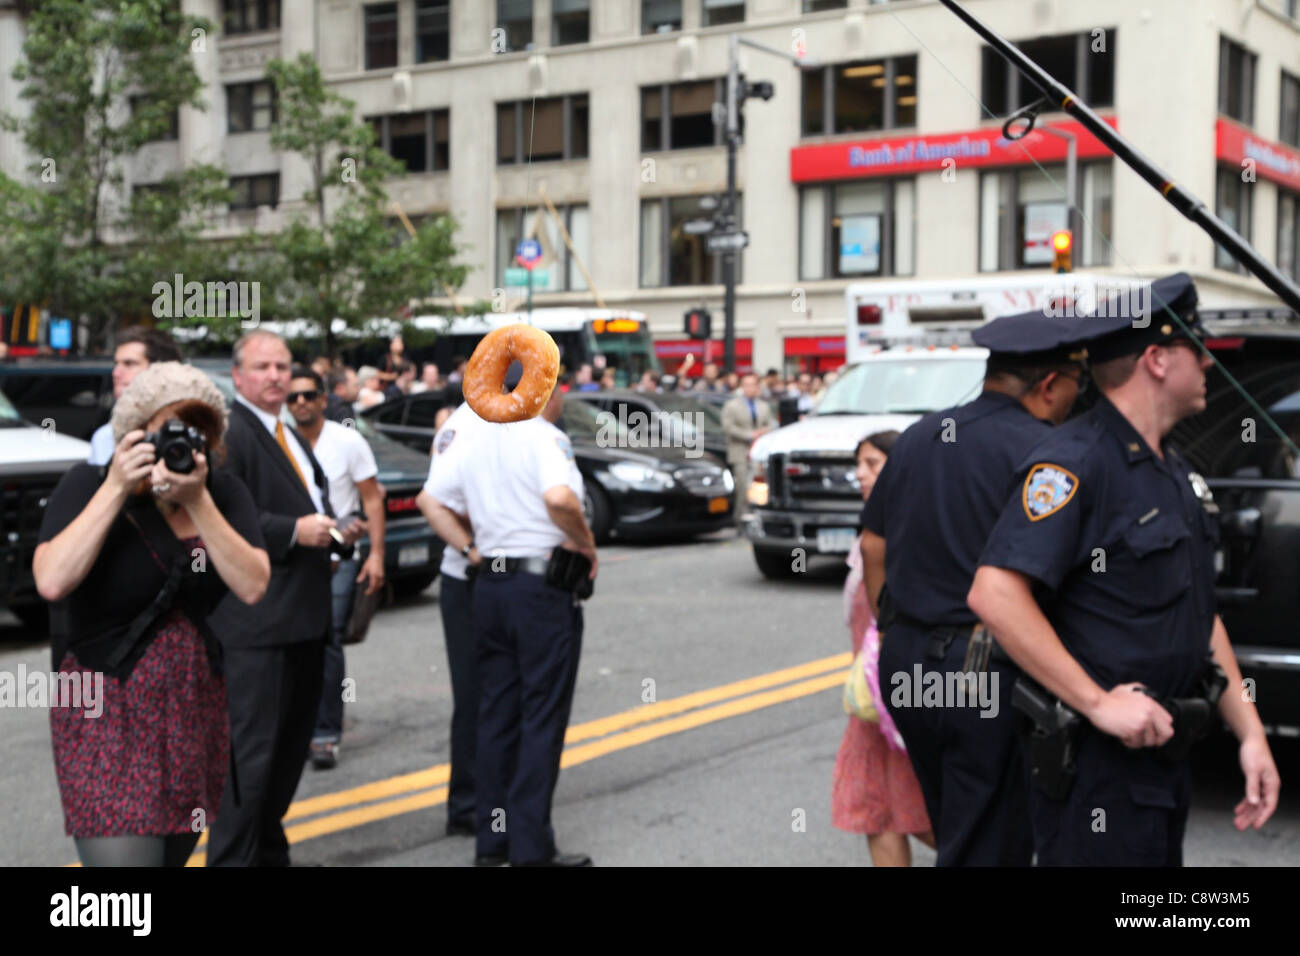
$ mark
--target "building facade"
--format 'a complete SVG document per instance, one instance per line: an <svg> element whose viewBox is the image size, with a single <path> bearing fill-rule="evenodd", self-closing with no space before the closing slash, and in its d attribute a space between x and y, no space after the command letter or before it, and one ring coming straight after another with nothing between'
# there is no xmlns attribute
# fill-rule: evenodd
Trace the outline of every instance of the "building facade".
<svg viewBox="0 0 1300 956"><path fill-rule="evenodd" d="M646 311L666 367L705 346L682 338L682 312L706 304L721 324L720 262L684 224L710 216L709 206L726 188L726 151L713 115L724 94L730 32L805 58L805 64L742 47L741 66L748 81L771 81L775 96L746 102L737 171L740 219L750 243L738 260L737 349L741 366L824 369L843 362L844 290L849 282L1047 271L1052 231L1072 227L1076 270L1150 276L1184 269L1196 276L1207 304L1270 304L1272 296L1067 115L1045 109L1036 132L1013 144L1000 135L1005 117L1034 99L1025 82L935 0L532 0L183 0L184 7L221 27L195 60L207 88L207 111L181 110L174 139L147 146L131 165L131 183L145 186L192 159L224 163L238 197L222 228L275 230L306 185L306 170L268 144L276 107L264 66L269 59L312 52L330 84L372 122L381 141L409 170L390 190L409 217L451 213L471 271L464 293L513 305L523 295L510 259L521 236L537 235L546 255L534 305L593 304L579 257L606 304ZM1296 0L1090 0L965 0L970 10L1053 72L1156 163L1293 277L1300 273L1300 23ZM21 17L0 1L0 58L8 64L21 49ZM1076 137L1075 214L1066 213L1065 139L1044 126ZM0 163L11 173L23 165L19 148L0 134ZM7 68L0 77L0 110L22 108Z"/></svg>

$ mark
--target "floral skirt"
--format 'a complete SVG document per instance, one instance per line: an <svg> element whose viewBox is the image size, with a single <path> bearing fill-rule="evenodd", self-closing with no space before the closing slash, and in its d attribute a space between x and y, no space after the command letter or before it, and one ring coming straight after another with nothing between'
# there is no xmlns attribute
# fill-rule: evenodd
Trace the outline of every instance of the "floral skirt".
<svg viewBox="0 0 1300 956"><path fill-rule="evenodd" d="M218 810L229 765L230 742L224 678L213 674L201 636L184 612L174 608L164 620L158 633L125 682L105 675L98 717L82 714L95 708L50 707L53 751L67 834L76 838L190 833L211 825ZM70 651L61 663L60 673L80 675L88 672Z"/></svg>
<svg viewBox="0 0 1300 956"><path fill-rule="evenodd" d="M832 794L832 824L840 830L871 835L886 832L916 834L928 831L931 827L920 786L907 754L888 745L878 725L850 716L837 756L833 773Z"/></svg>

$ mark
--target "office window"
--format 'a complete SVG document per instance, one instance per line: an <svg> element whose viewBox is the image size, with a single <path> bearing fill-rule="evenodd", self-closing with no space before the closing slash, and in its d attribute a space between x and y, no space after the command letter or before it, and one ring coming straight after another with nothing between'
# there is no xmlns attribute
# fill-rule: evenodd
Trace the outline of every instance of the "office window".
<svg viewBox="0 0 1300 956"><path fill-rule="evenodd" d="M713 105L725 96L724 81L718 79L693 82L642 87L642 151L653 151L719 145L722 141L722 129L713 123Z"/></svg>
<svg viewBox="0 0 1300 956"><path fill-rule="evenodd" d="M223 30L228 35L277 29L280 25L280 0L223 0Z"/></svg>
<svg viewBox="0 0 1300 956"><path fill-rule="evenodd" d="M531 49L533 42L533 21L532 0L497 0L497 13L496 26L505 30L505 37L508 51L513 52Z"/></svg>
<svg viewBox="0 0 1300 956"><path fill-rule="evenodd" d="M722 282L722 256L707 253L705 236L688 234L683 227L687 221L713 218L715 212L701 208L700 195L643 200L641 206L641 287L650 287L717 284ZM736 209L737 228L742 229L743 197L738 193ZM737 284L741 281L742 252L736 256Z"/></svg>
<svg viewBox="0 0 1300 956"><path fill-rule="evenodd" d="M803 0L803 13L810 13L821 12L836 9L844 9L847 5L847 0Z"/></svg>
<svg viewBox="0 0 1300 956"><path fill-rule="evenodd" d="M805 187L800 192L800 277L804 279L904 275L914 273L915 198L914 179L908 179L830 184Z"/></svg>
<svg viewBox="0 0 1300 956"><path fill-rule="evenodd" d="M544 161L587 158L589 149L589 115L588 98L586 93L552 98L502 103L497 104L497 160L500 165Z"/></svg>
<svg viewBox="0 0 1300 956"><path fill-rule="evenodd" d="M642 16L642 34L664 33L680 30L682 26L682 0L641 0Z"/></svg>
<svg viewBox="0 0 1300 956"><path fill-rule="evenodd" d="M1300 279L1300 194L1279 189L1277 222L1278 222L1276 262L1280 270L1293 280Z"/></svg>
<svg viewBox="0 0 1300 956"><path fill-rule="evenodd" d="M1017 46L1055 79L1080 95L1091 107L1110 107L1114 101L1114 68L1117 31L1111 28L1096 36L1091 32L1037 38L1017 42ZM1042 96L1036 87L1021 76L1014 67L992 48L984 47L981 52L981 98L984 107L995 116L1004 117ZM981 119L989 114L981 111Z"/></svg>
<svg viewBox="0 0 1300 956"><path fill-rule="evenodd" d="M396 67L398 59L398 27L396 2L365 6L364 14L365 69L370 70Z"/></svg>
<svg viewBox="0 0 1300 956"><path fill-rule="evenodd" d="M543 207L497 209L496 226L496 276L498 287L507 288L505 270L516 266L514 256L518 243L526 236L536 238L542 246L543 260L534 272L533 292L585 291L587 287L574 258L569 252L556 222ZM556 210L577 252L589 266L590 234L589 210L586 204L563 206L557 205ZM517 291L524 293L527 287L518 287Z"/></svg>
<svg viewBox="0 0 1300 956"><path fill-rule="evenodd" d="M917 56L909 55L882 60L862 61L831 65L819 70L805 71L802 75L803 136L857 132L868 132L916 125L916 82Z"/></svg>
<svg viewBox="0 0 1300 956"><path fill-rule="evenodd" d="M268 81L259 81L254 83L234 84L227 86L228 132L233 133L269 130L276 120L276 103L273 85Z"/></svg>
<svg viewBox="0 0 1300 956"><path fill-rule="evenodd" d="M1252 243L1252 209L1251 202L1253 193L1248 184L1242 180L1240 168L1225 167L1218 169L1216 177L1216 213L1223 222L1238 233L1248 243ZM1226 249L1216 244L1215 255L1215 267L1242 273L1247 271Z"/></svg>
<svg viewBox="0 0 1300 956"><path fill-rule="evenodd" d="M420 0L416 7L416 62L421 63L448 60L450 55L449 1L445 0Z"/></svg>
<svg viewBox="0 0 1300 956"><path fill-rule="evenodd" d="M449 169L449 110L438 110L388 115L369 118L379 144L389 155L405 164L407 173L442 171Z"/></svg>
<svg viewBox="0 0 1300 956"><path fill-rule="evenodd" d="M151 123L156 123L156 134L151 137L150 142L178 140L179 111L177 107L165 116L149 116ZM139 116L142 110L147 110L148 102L144 96L133 96L128 99L133 117Z"/></svg>
<svg viewBox="0 0 1300 956"><path fill-rule="evenodd" d="M702 26L707 27L728 24L743 23L745 13L745 0L703 0L702 17Z"/></svg>
<svg viewBox="0 0 1300 956"><path fill-rule="evenodd" d="M590 0L552 0L552 45L557 46L590 42Z"/></svg>
<svg viewBox="0 0 1300 956"><path fill-rule="evenodd" d="M1300 148L1300 79L1283 71L1281 75L1279 136L1280 141Z"/></svg>
<svg viewBox="0 0 1300 956"><path fill-rule="evenodd" d="M1050 240L1053 233L1065 229L1074 230L1074 267L1092 267L1110 263L1111 209L1111 162L1105 161L1079 165L1081 203L1090 223L1077 216L1071 217L1064 194L1065 166L988 171L980 177L979 269L988 271L1050 267L1054 258Z"/></svg>
<svg viewBox="0 0 1300 956"><path fill-rule="evenodd" d="M1245 48L1222 36L1220 44L1218 112L1247 125L1254 125L1254 103L1256 56Z"/></svg>
<svg viewBox="0 0 1300 956"><path fill-rule="evenodd" d="M275 208L278 204L279 182L279 173L258 175L231 177L229 183L233 196L229 206L230 210L249 210L265 205Z"/></svg>

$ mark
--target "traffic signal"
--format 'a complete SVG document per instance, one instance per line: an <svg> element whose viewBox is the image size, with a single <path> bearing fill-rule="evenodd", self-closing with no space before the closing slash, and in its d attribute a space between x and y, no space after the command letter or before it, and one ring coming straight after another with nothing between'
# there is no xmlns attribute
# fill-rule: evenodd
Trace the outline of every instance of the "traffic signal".
<svg viewBox="0 0 1300 956"><path fill-rule="evenodd" d="M688 338L706 340L711 337L711 315L707 309L701 308L696 308L687 311L684 316L684 331Z"/></svg>
<svg viewBox="0 0 1300 956"><path fill-rule="evenodd" d="M1053 268L1056 273L1066 273L1072 271L1072 233L1068 230L1061 230L1054 233L1051 238L1051 242L1053 253Z"/></svg>

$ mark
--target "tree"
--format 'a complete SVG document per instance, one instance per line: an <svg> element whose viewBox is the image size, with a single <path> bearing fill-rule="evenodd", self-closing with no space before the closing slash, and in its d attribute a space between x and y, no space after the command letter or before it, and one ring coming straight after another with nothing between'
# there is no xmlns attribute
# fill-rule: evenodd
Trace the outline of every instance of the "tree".
<svg viewBox="0 0 1300 956"><path fill-rule="evenodd" d="M181 106L204 108L192 55L208 55L209 21L182 14L175 0L47 0L30 6L23 60L11 71L29 105L28 115L0 117L5 129L19 134L32 160L25 174L12 179L0 171L0 300L42 303L55 313L80 319L94 345L103 346L121 319L146 317L151 311L153 285L178 273L200 281L222 274L226 252L220 244L198 242L206 213L228 200L225 172L212 165L194 165L170 175L148 189L136 188L127 200L125 185L128 162L145 144L165 137Z"/></svg>
<svg viewBox="0 0 1300 956"><path fill-rule="evenodd" d="M459 250L453 240L455 222L444 215L425 222L404 242L392 218L385 182L404 173L404 166L382 151L369 124L355 120L354 104L325 86L318 66L308 53L293 61L272 60L266 70L276 90L278 118L270 134L273 148L298 154L310 170L310 184L286 228L268 240L272 256L267 266L271 292L263 298L263 315L278 319L307 319L323 334L327 355L334 356L336 344L331 321L341 319L349 328L365 329L372 320L388 320L411 304L463 284L468 268L452 263Z"/></svg>

